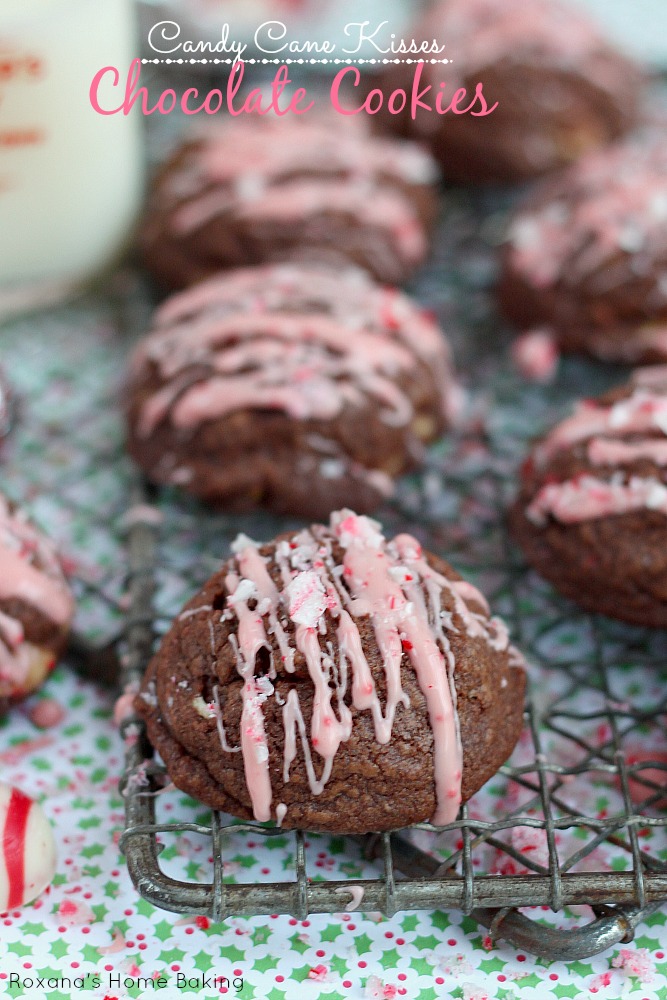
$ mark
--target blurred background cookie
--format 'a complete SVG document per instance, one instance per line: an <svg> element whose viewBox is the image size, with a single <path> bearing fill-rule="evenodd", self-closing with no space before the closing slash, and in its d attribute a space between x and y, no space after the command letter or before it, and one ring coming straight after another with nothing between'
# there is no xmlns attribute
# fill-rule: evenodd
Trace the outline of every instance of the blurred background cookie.
<svg viewBox="0 0 667 1000"><path fill-rule="evenodd" d="M372 137L361 121L354 122L334 114L322 118L313 110L303 117L246 117L212 125L180 146L157 176L140 234L145 264L165 287L183 287L222 269L296 258L359 265L383 282L400 284L423 262L428 251L428 228L435 210L433 186L439 176L433 159L417 145L396 140Z"/></svg>
<svg viewBox="0 0 667 1000"><path fill-rule="evenodd" d="M598 399L578 403L572 416L560 423L538 443L522 469L519 497L510 515L513 532L530 563L561 592L588 610L642 625L667 627L667 365L638 369L629 384Z"/></svg>
<svg viewBox="0 0 667 1000"><path fill-rule="evenodd" d="M604 146L637 123L644 74L638 66L609 43L587 13L556 0L440 0L412 28L414 39L435 39L446 48L440 57L450 59L450 64L425 64L420 89L432 84L432 92L424 98L432 103L444 82L445 108L460 87L467 90L467 98L458 102L459 110L473 103L477 86L481 81L487 105L499 104L488 116L450 111L443 115L419 109L413 121L409 113L383 116L383 124L401 134L427 142L443 169L445 179L460 183L513 182L543 174L573 161L592 149ZM402 87L410 91L415 65L390 66L383 88ZM477 101L471 112L483 110Z"/></svg>
<svg viewBox="0 0 667 1000"><path fill-rule="evenodd" d="M212 504L239 512L258 505L307 517L327 517L332 505L352 503L361 511L371 510L393 491L393 478L419 463L425 444L434 440L450 422L458 399L447 344L441 331L422 309L397 290L380 287L359 269L338 271L298 265L282 265L240 270L212 279L167 300L156 313L153 330L137 348L130 364L128 391L129 451L153 481L178 485Z"/></svg>
<svg viewBox="0 0 667 1000"><path fill-rule="evenodd" d="M664 133L650 133L589 155L563 173L546 180L517 211L511 223L504 253L499 299L503 312L523 329L538 326L549 328L562 350L588 353L605 361L645 363L667 360L667 141Z"/></svg>

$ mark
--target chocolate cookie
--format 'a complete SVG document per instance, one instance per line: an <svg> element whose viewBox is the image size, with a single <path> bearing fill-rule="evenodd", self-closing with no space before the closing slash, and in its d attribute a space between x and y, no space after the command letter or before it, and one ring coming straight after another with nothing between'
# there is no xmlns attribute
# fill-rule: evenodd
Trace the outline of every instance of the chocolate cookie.
<svg viewBox="0 0 667 1000"><path fill-rule="evenodd" d="M442 560L422 551L416 539L404 534L387 542L378 523L345 509L331 515L329 527L318 525L259 547L242 535L233 546L235 555L215 574L176 620L148 668L136 705L175 785L212 807L250 820L276 819L286 827L345 833L386 830L429 819L439 826L455 821L461 802L467 800L509 756L521 730L525 676L520 655L510 645L504 623L490 616L484 597Z"/></svg>
<svg viewBox="0 0 667 1000"><path fill-rule="evenodd" d="M50 542L4 497L0 494L0 714L4 713L11 704L24 698L39 686L53 667L65 644L74 611L73 597L66 582L57 556Z"/></svg>
<svg viewBox="0 0 667 1000"><path fill-rule="evenodd" d="M530 563L561 592L588 610L637 624L659 627L667 627L667 365L637 369L630 384L597 400L579 402L572 416L555 427L535 448L522 469L520 494L511 514L512 530Z"/></svg>
<svg viewBox="0 0 667 1000"><path fill-rule="evenodd" d="M501 307L507 316L524 328L536 326L548 328L564 351L585 352L608 362L649 363L667 360L667 140L652 133L586 157L564 173L545 182L517 212L509 229L499 293Z"/></svg>
<svg viewBox="0 0 667 1000"><path fill-rule="evenodd" d="M446 179L459 183L512 182L546 173L571 162L588 151L603 146L636 124L642 80L641 70L611 46L583 12L555 0L439 0L410 33L416 40L434 40L445 49L438 58L449 58L449 64L425 62L418 89L432 110L419 108L412 119L409 100L402 115L385 115L383 123L400 133L426 142L443 168ZM397 86L412 94L415 65L390 66L382 89L387 93ZM436 100L446 110L454 99L455 109L438 114ZM475 94L480 86L484 101Z"/></svg>
<svg viewBox="0 0 667 1000"><path fill-rule="evenodd" d="M427 228L435 209L433 186L438 172L430 156L414 144L373 137L358 124L334 115L325 119L247 119L213 126L179 148L157 177L141 234L145 263L163 285L181 288L226 268L296 259L360 265L382 282L401 284L425 258L428 248Z"/></svg>
<svg viewBox="0 0 667 1000"><path fill-rule="evenodd" d="M153 331L139 345L131 361L128 394L129 451L153 481L179 485L212 504L240 512L254 505L314 518L327 517L332 505L353 504L367 512L392 492L392 478L418 462L425 442L431 442L445 427L458 393L452 380L447 343L434 322L401 293L375 285L362 270L332 271L309 266L285 265L239 270L213 279L167 300L156 314Z"/></svg>

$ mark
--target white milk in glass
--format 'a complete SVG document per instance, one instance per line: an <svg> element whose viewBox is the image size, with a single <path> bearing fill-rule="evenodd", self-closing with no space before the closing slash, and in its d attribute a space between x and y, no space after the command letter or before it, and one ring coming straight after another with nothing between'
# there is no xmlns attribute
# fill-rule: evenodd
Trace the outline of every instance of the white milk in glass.
<svg viewBox="0 0 667 1000"><path fill-rule="evenodd" d="M131 0L0 0L0 314L17 306L29 306L65 294L109 263L125 244L139 206L143 181L140 114L101 116L92 109L88 94L93 77L103 66L115 66L124 82L132 59L138 55Z"/></svg>

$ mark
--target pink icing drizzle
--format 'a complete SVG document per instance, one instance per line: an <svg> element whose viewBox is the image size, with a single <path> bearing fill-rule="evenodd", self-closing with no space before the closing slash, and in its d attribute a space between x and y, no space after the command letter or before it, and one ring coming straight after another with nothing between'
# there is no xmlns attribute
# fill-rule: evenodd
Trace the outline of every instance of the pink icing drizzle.
<svg viewBox="0 0 667 1000"><path fill-rule="evenodd" d="M405 186L431 184L438 175L433 159L415 144L377 138L357 123L330 116L324 121L259 119L236 122L233 131L223 126L202 131L199 145L192 148L177 174L167 179L162 197L173 210L170 225L176 235L188 234L222 214L259 220L272 219L284 222L314 219L323 212L331 211L353 216L362 227L376 227L393 233L400 256L408 263L415 264L427 253L426 234L411 199L405 194Z"/></svg>
<svg viewBox="0 0 667 1000"><path fill-rule="evenodd" d="M664 390L667 389L667 365L659 364L642 366L634 370L631 379L631 384L636 387L655 388Z"/></svg>
<svg viewBox="0 0 667 1000"><path fill-rule="evenodd" d="M373 397L382 405L381 418L389 425L406 426L414 414L409 398L396 384L397 377L414 369L418 359L428 365L441 392L443 414L451 419L454 393L448 349L438 328L402 294L376 286L361 272L351 270L331 273L312 267L259 267L216 278L168 301L156 315L156 328L135 353L130 369L135 377L147 366L155 366L163 384L145 401L138 419L138 435L148 437L162 420L169 418L174 425L186 430L239 409L279 409L298 419L332 419L346 406L363 406L367 397Z"/></svg>
<svg viewBox="0 0 667 1000"><path fill-rule="evenodd" d="M274 557L285 588L279 592L267 570L266 560L247 539L235 547L239 573L230 571L226 578L228 611L237 618L237 668L244 680L241 742L246 778L255 816L261 820L270 816L272 796L268 768L268 755L261 705L276 692L267 677L255 678L255 661L260 648L270 648L263 617L268 616L274 634L279 623L286 643L288 618L294 625L294 643L304 659L315 691L309 737L296 688L291 688L282 706L285 741L282 778L287 782L299 739L312 794L320 794L329 778L339 745L350 738L354 716L345 701L349 667L352 673L351 700L356 711L371 711L378 743L389 743L397 705L410 706L401 686L400 671L403 654L407 653L425 698L433 733L436 807L432 822L443 825L454 820L460 806L462 757L456 712L455 661L445 631L459 632L452 615L458 616L466 633L484 639L494 650L509 650L507 633L496 619L488 619L485 598L469 583L447 579L429 567L416 540L405 534L387 543L376 522L346 510L332 514L330 528L315 526L277 545ZM383 712L354 618L368 616L372 623L386 678L386 706ZM335 621L339 648L337 662L332 644L321 639L327 634L326 613ZM452 613L441 611L441 591L448 591L455 605ZM335 565L331 547L336 541L344 551L342 566ZM316 775L312 750L325 762L319 779ZM480 606L481 612L470 609L468 601ZM248 601L257 602L251 611Z"/></svg>
<svg viewBox="0 0 667 1000"><path fill-rule="evenodd" d="M283 782L288 783L290 767L297 754L296 733L300 738L309 785L313 794L318 795L322 792L330 775L333 761L333 754L326 758L321 777L317 779L305 725L296 689L291 689L283 709L283 721L285 733L285 743L283 767Z"/></svg>
<svg viewBox="0 0 667 1000"><path fill-rule="evenodd" d="M238 551L238 559L239 569L243 576L252 580L256 586L263 614L268 614L269 620L269 633L274 635L279 646L284 667L289 672L294 671L294 651L290 646L278 616L278 611L280 603L280 595L267 570L265 562L254 545L246 545Z"/></svg>
<svg viewBox="0 0 667 1000"><path fill-rule="evenodd" d="M241 744L247 786L250 793L255 818L263 822L271 817L270 808L272 796L268 765L269 755L261 707L268 694L257 684L254 674L256 658L261 648L270 648L264 629L261 615L249 609L248 600L258 597L256 584L247 579L240 579L235 573L228 573L225 582L229 595L226 602L239 619L237 668L244 682L242 687Z"/></svg>
<svg viewBox="0 0 667 1000"><path fill-rule="evenodd" d="M65 580L55 551L48 540L18 511L12 512L6 499L0 495L0 601L18 600L30 605L50 619L56 626L65 627L71 619L74 610L73 599ZM0 614L0 677L19 685L24 681L30 668L32 654L24 640L23 625L5 612Z"/></svg>
<svg viewBox="0 0 667 1000"><path fill-rule="evenodd" d="M558 424L535 450L536 463L542 467L567 449L585 445L585 456L592 470L562 482L546 482L526 508L526 516L538 526L544 525L549 515L564 523L573 523L646 509L667 513L667 488L657 472L654 476L630 475L622 469L640 461L650 462L660 470L667 468L667 366L652 366L636 370L630 384L630 394L609 405L599 401L588 401L578 404L573 415ZM601 466L611 470L606 479L596 473Z"/></svg>
<svg viewBox="0 0 667 1000"><path fill-rule="evenodd" d="M649 439L632 444L601 438L593 438L588 445L587 452L589 461L594 465L622 465L634 462L641 459L647 459L662 467L667 466L667 440L663 441Z"/></svg>
<svg viewBox="0 0 667 1000"><path fill-rule="evenodd" d="M390 570L397 568L395 561L379 547L376 529L367 519L349 515L335 529L344 550L344 575L353 597L364 603L371 617L387 675L398 674L404 646L415 670L421 690L425 697L434 740L434 766L437 804L433 822L439 825L451 822L456 818L461 799L462 754L456 731L454 708L449 686L446 660L437 644L433 629L426 616L419 613L419 604L408 600L417 588L406 586L414 577L407 572L401 586L393 579ZM407 536L399 536L395 541L399 555L405 557L414 541Z"/></svg>
<svg viewBox="0 0 667 1000"><path fill-rule="evenodd" d="M279 179L305 172L339 174L359 180L377 175L393 175L407 183L427 183L437 178L437 170L431 157L416 144L384 139L372 135L360 120L342 122L340 117L331 115L325 121L284 119L279 122L274 119L265 119L262 123L248 118L234 124L233 137L227 128L207 131L199 155L199 162L204 176L214 182L228 182L253 176L260 183L268 178Z"/></svg>
<svg viewBox="0 0 667 1000"><path fill-rule="evenodd" d="M667 323L656 320L637 326L633 325L621 327L618 335L610 338L608 330L601 333L593 332L590 341L590 352L602 360L627 364L637 364L649 353L663 359L667 359ZM667 280L659 283L660 295L665 296L667 292Z"/></svg>
<svg viewBox="0 0 667 1000"><path fill-rule="evenodd" d="M610 406L588 401L576 405L573 415L560 423L536 449L535 456L540 465L544 463L558 452L597 435L610 435L615 436L640 434L649 431L667 433L667 396L638 386L630 397L622 399Z"/></svg>
<svg viewBox="0 0 667 1000"><path fill-rule="evenodd" d="M511 266L522 273L536 287L545 288L560 282L566 286L576 284L622 254L659 260L665 246L664 234L667 223L667 144L661 138L657 141L629 141L586 156L569 170L560 189L548 203L535 207L527 207L515 217L509 233ZM659 281L659 266L651 294L664 311L667 300L667 286ZM614 270L601 271L601 280L609 281ZM618 270L619 280L625 280L629 265ZM651 343L652 332L646 329L647 346ZM650 268L644 263L643 274L650 274ZM664 323L661 332L664 338Z"/></svg>
<svg viewBox="0 0 667 1000"><path fill-rule="evenodd" d="M571 480L558 484L549 484L541 489L526 510L527 517L538 526L545 524L548 514L563 523L574 523L622 514L641 509L648 509L667 514L667 487L657 479L649 478L631 477L628 483L614 480L606 481L590 476L582 476L575 480Z"/></svg>
<svg viewBox="0 0 667 1000"><path fill-rule="evenodd" d="M425 257L428 248L425 231L411 203L397 190L386 186L357 184L343 181L298 180L259 192L256 196L245 201L235 202L226 191L215 192L183 206L174 213L172 223L176 233L185 234L197 228L216 215L233 208L237 218L279 222L286 225L305 217L315 217L330 213L353 216L362 227L388 230L393 236L402 258L409 264L417 264Z"/></svg>

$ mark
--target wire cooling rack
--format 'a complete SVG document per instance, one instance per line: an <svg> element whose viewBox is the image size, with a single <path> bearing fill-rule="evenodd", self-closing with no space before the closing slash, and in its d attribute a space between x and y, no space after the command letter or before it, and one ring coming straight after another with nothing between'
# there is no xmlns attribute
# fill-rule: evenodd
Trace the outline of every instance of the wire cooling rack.
<svg viewBox="0 0 667 1000"><path fill-rule="evenodd" d="M497 322L488 288L493 281L492 246L502 226L503 206L497 195L449 195L431 264L413 291L443 321L472 395L466 426L431 450L422 474L402 480L396 500L377 514L389 534L409 530L485 592L495 612L504 616L529 662L531 685L524 734L511 761L465 807L458 822L441 832L426 827L342 843L353 878L327 881L304 832L294 834L209 813L191 802L172 812L164 773L136 720L125 722L127 827L122 842L139 893L161 907L223 919L231 914L340 912L352 897L349 888L363 890L361 909L388 913L407 908L459 908L490 928L490 934L547 958L577 959L629 938L638 920L667 900L667 709L665 704L667 633L637 629L581 613L526 569L505 533L504 512L514 492L514 474L531 438L560 416L573 397L595 394L624 379L623 373L580 361L567 361L556 384L546 388L524 385L506 362L509 335ZM120 379L131 338L143 329L150 299L132 271L117 276L114 287L46 317L17 321L0 332L3 362L19 396L19 421L3 452L6 490L47 527L71 559L79 601L75 651L85 674L112 683L120 652L124 687L138 680L159 635L184 603L219 565L236 533L264 540L300 524L258 513L235 517L214 514L173 490L147 497L163 520L162 526L125 518L127 509L147 500L142 490L131 498L135 478L123 450L119 415ZM285 841L285 880L246 885L234 882L228 871L240 837L272 845L278 832ZM173 861L174 849L195 839L211 861L188 882ZM581 904L594 909L582 918L571 909Z"/></svg>
<svg viewBox="0 0 667 1000"><path fill-rule="evenodd" d="M471 802L463 808L460 821L440 830L423 823L411 831L365 838L366 857L378 857L381 871L373 881L310 881L303 831L286 834L293 839L295 879L262 885L226 884L223 842L227 836L251 832L259 839L277 835L273 826L235 822L214 812L210 824L157 822L155 801L168 778L152 758L141 724L134 717L124 724L128 747L124 785L127 825L122 841L133 881L142 895L155 904L175 911L206 914L219 921L231 915L289 913L302 920L310 913L340 911L342 893L363 889L361 908L390 914L403 909L459 908L489 927L492 934L545 957L573 959L589 955L629 938L638 919L667 900L667 864L640 846L647 829L665 834L666 759L651 760L648 752L635 762L629 749L650 733L659 747L664 741L667 704L659 684L655 703L632 705L616 697L614 669L661 672L665 657L649 636L579 613L547 591L551 614L530 599L536 582L516 558L497 513L494 524L456 552L455 563L471 577L493 573L497 586L485 589L494 609L500 606L513 634L531 660L532 690L526 705L526 727L518 759L500 770L507 800L518 804L484 820ZM127 637L125 684L132 686L140 679L153 645L155 621L151 611L159 544L150 518L132 527L129 540L131 609ZM449 454L450 470L439 469L460 501L496 513L505 510L509 485L497 461L481 472L478 460L466 468L459 456L475 444L466 438ZM211 839L212 881L200 884L177 881L160 869L158 835L195 833ZM554 910L578 904L592 906L596 919L582 929L549 929L516 912L521 907L547 906ZM544 655L545 638L564 624L584 642L586 656ZM618 808L612 815L596 815L594 794L582 797L579 789L588 782L590 788L613 785ZM628 861L626 870L587 870L603 844ZM479 862L493 852L497 872L499 855L506 859L503 874L485 873ZM554 686L553 698L541 695ZM581 786L573 797L571 783Z"/></svg>
<svg viewBox="0 0 667 1000"><path fill-rule="evenodd" d="M402 482L395 502L379 514L388 534L409 530L483 590L495 612L503 615L529 663L530 685L523 736L509 764L461 810L459 821L440 831L425 824L411 830L348 841L348 849L376 862L373 879L325 881L308 852L305 832L288 833L289 880L238 885L226 876L226 861L239 837L251 833L257 843L276 836L275 827L237 822L216 813L175 824L161 810L165 778L136 719L126 722L127 762L124 781L128 824L122 842L132 877L141 894L161 907L224 919L231 915L289 913L300 919L317 912L339 912L352 887L360 891L362 909L390 914L402 909L459 908L489 928L491 938L502 938L545 958L576 960L630 939L638 920L667 901L667 636L582 613L527 570L508 537L503 516L515 491L515 473L531 438L559 415L574 397L595 394L623 379L623 374L580 361L566 361L556 384L548 389L523 385L505 362L508 334L499 326L488 291L493 281L492 247L502 229L504 207L496 195L450 195L430 268L421 275L414 293L437 312L454 343L458 366L474 391L465 430L431 450L424 472ZM265 517L220 518L163 490L153 498L167 520L161 531L152 523L137 523L129 534L131 613L127 639L125 683L131 686L141 677L155 637L182 603L214 571L236 531L264 539L293 525ZM161 852L172 837L201 836L210 848L211 865L205 878L188 884L161 866ZM195 563L182 557L194 535L198 539ZM586 905L586 922L572 919L572 907ZM559 914L545 925L545 909Z"/></svg>

